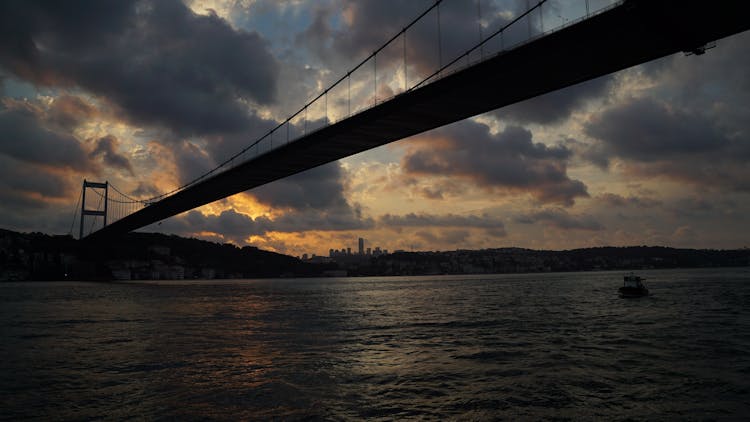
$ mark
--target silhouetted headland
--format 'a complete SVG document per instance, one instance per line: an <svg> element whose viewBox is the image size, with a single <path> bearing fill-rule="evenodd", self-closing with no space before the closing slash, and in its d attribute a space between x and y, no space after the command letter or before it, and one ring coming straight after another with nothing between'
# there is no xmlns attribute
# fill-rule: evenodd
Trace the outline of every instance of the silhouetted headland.
<svg viewBox="0 0 750 422"><path fill-rule="evenodd" d="M296 258L247 246L241 248L231 244L222 244L196 239L153 233L130 233L119 238L117 242L94 242L78 241L69 236L48 235L41 233L19 233L0 229L0 280L124 280L244 278L289 277L305 277L326 275L328 270L336 269L336 263L316 264L303 262Z"/></svg>

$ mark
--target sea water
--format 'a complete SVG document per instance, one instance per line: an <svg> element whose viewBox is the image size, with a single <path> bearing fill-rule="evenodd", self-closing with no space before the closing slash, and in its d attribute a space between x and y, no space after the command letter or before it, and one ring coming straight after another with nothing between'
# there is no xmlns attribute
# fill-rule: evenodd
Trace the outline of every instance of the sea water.
<svg viewBox="0 0 750 422"><path fill-rule="evenodd" d="M362 278L124 282L116 283L56 282L0 283L0 417L7 420L35 418L61 420L126 419L229 420L296 419L354 420L367 419L462 419L469 420L567 419L578 420L653 419L664 420L741 419L750 415L750 268L643 271L651 296L625 300L616 295L624 272Z"/></svg>

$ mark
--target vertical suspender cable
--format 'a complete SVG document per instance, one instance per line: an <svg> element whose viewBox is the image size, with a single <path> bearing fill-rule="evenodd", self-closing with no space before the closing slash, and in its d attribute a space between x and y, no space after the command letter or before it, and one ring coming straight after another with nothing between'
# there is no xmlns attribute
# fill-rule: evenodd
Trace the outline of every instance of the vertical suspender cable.
<svg viewBox="0 0 750 422"><path fill-rule="evenodd" d="M437 16L437 26L438 48L438 69L442 69L442 51L441 30L440 7L440 1L438 1L436 6Z"/></svg>
<svg viewBox="0 0 750 422"><path fill-rule="evenodd" d="M70 229L68 233L68 234L72 236L73 231L76 218L78 212L78 208L83 194L83 189L79 195L79 196L74 209L73 217Z"/></svg>
<svg viewBox="0 0 750 422"><path fill-rule="evenodd" d="M541 2L539 6L540 25L540 30L541 34L544 34L544 30L543 13L543 5Z"/></svg>
<svg viewBox="0 0 750 422"><path fill-rule="evenodd" d="M405 93L408 89L407 69L406 52L406 29L405 27L402 33L403 33L403 55L404 77L404 91Z"/></svg>
<svg viewBox="0 0 750 422"><path fill-rule="evenodd" d="M374 69L374 105L377 105L377 55L376 53L373 57Z"/></svg>
<svg viewBox="0 0 750 422"><path fill-rule="evenodd" d="M94 223L95 225L96 219L94 218L93 217L92 222L90 228L89 234L93 233ZM99 200L96 209L98 212L100 205L101 207L101 202L103 197L102 195L99 195Z"/></svg>
<svg viewBox="0 0 750 422"><path fill-rule="evenodd" d="M348 82L348 111L347 116L351 118L351 72L349 72L347 76Z"/></svg>
<svg viewBox="0 0 750 422"><path fill-rule="evenodd" d="M531 14L528 14L526 17L528 25L528 32L529 40L532 36L532 29ZM526 0L527 11L530 10L530 5L529 0Z"/></svg>
<svg viewBox="0 0 750 422"><path fill-rule="evenodd" d="M484 46L482 42L483 40L482 16L481 13L481 0L477 0L477 4L478 26L479 37L480 49L480 61L481 59L482 61L484 53L483 55Z"/></svg>

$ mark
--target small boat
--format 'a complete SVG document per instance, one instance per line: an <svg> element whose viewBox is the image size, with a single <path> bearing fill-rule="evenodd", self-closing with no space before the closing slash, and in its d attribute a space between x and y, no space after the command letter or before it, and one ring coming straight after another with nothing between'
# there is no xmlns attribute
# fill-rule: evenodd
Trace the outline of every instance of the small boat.
<svg viewBox="0 0 750 422"><path fill-rule="evenodd" d="M637 276L631 272L630 274L624 276L623 286L618 289L621 297L639 297L646 296L650 293L643 283L642 283L645 279L639 276Z"/></svg>

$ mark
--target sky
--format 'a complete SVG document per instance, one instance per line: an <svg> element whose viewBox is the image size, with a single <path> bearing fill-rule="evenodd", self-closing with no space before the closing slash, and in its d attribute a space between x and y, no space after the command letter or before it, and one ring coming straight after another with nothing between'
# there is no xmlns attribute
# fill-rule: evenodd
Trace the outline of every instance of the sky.
<svg viewBox="0 0 750 422"><path fill-rule="evenodd" d="M204 206L142 229L262 248L288 254L328 254L329 249L356 248L360 236L368 247L392 250L444 250L513 247L560 249L600 246L655 245L696 248L742 248L750 244L750 34L746 33L720 40L703 55L676 54L383 146ZM170 190L213 168L286 118L390 38L433 2L426 0L326 0L312 1L230 0L0 1L0 228L62 234L78 228L74 214L83 179L109 182L129 195L143 199ZM386 98L429 72L435 61L452 56L519 14L527 2L514 0L445 0L441 6L442 56L436 59L431 22L419 25L392 51L379 56L378 97ZM574 20L582 2L551 2L544 15L527 26L530 32ZM371 101L365 69L351 79L353 102L361 107ZM342 116L344 104L339 95L325 108L331 119ZM401 50L408 56L405 74Z"/></svg>

